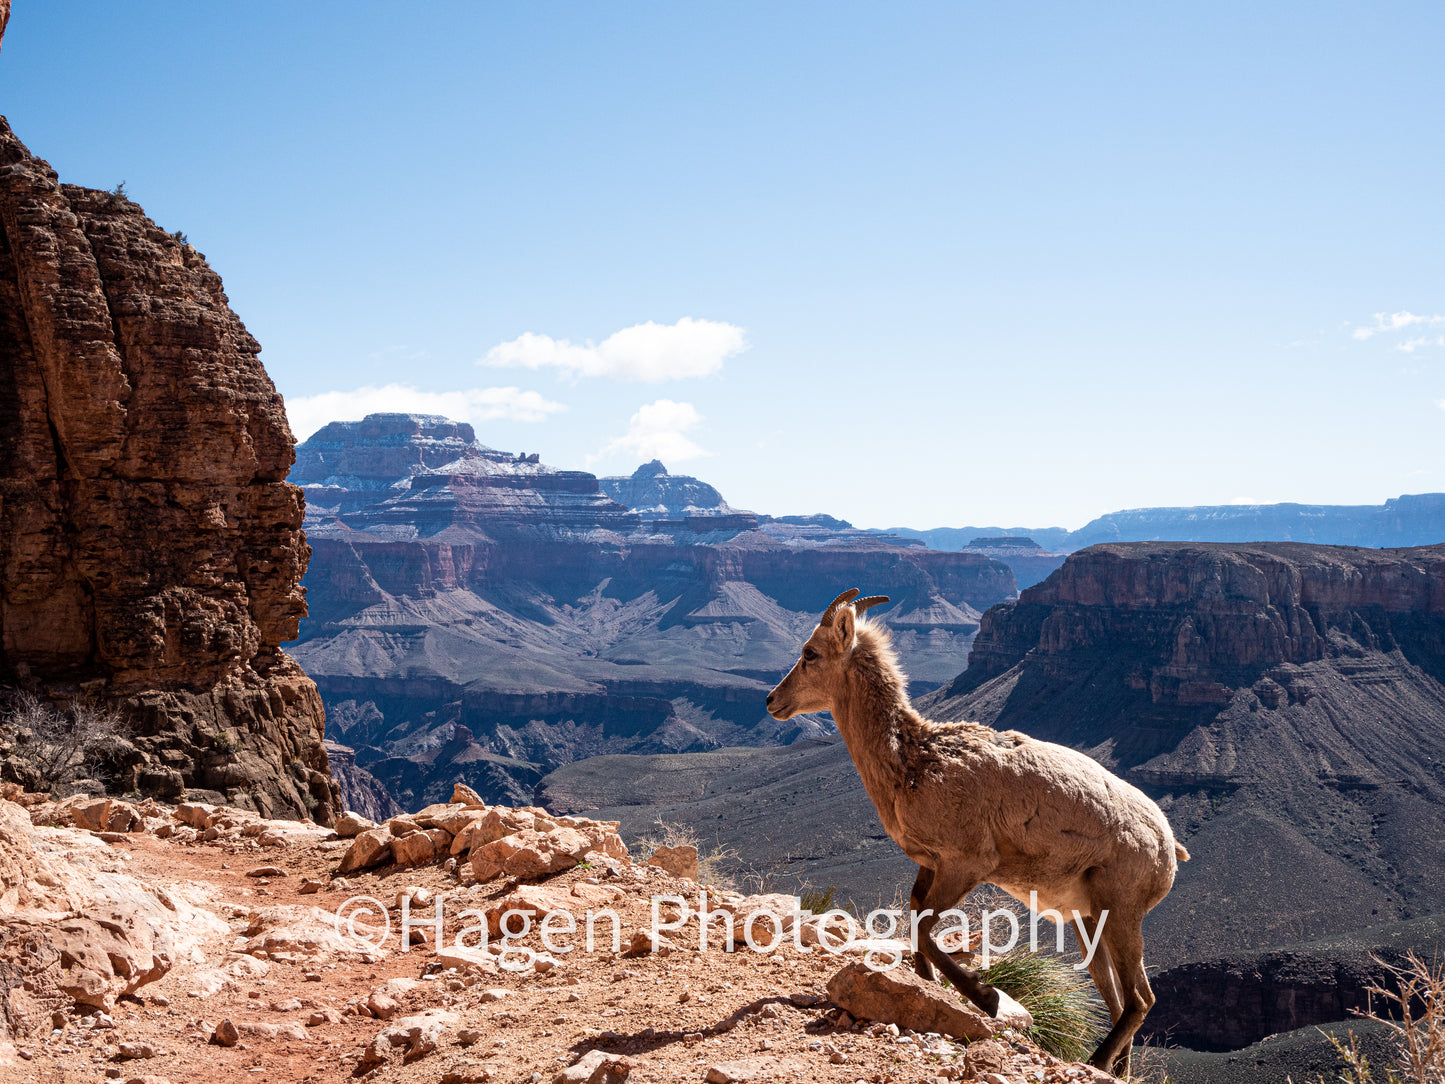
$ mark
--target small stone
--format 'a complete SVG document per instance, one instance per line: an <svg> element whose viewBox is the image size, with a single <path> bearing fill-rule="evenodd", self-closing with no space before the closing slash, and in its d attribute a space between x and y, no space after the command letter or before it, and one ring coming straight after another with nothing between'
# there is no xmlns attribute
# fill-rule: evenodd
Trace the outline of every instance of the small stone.
<svg viewBox="0 0 1445 1084"><path fill-rule="evenodd" d="M287 872L283 869L276 866L269 865L265 866L260 866L247 871L244 876L251 878L284 878L288 876Z"/></svg>
<svg viewBox="0 0 1445 1084"><path fill-rule="evenodd" d="M313 894L321 892L326 882L308 879L303 879L298 889L298 894Z"/></svg>
<svg viewBox="0 0 1445 1084"><path fill-rule="evenodd" d="M457 1041L460 1045L469 1046L481 1041L485 1036L481 1030L474 1028L461 1028L457 1033Z"/></svg>
<svg viewBox="0 0 1445 1084"><path fill-rule="evenodd" d="M141 1059L148 1059L156 1056L156 1049L150 1043L136 1042L122 1042L117 1045L117 1057L124 1060Z"/></svg>
<svg viewBox="0 0 1445 1084"><path fill-rule="evenodd" d="M287 999L274 1001L269 1004L270 1011L277 1012L291 1012L298 1011L302 1008L302 1004L300 1000L294 997Z"/></svg>
<svg viewBox="0 0 1445 1084"><path fill-rule="evenodd" d="M400 1003L393 998L379 992L371 994L365 1003L367 1008L374 1017L383 1020L388 1020L401 1010Z"/></svg>
<svg viewBox="0 0 1445 1084"><path fill-rule="evenodd" d="M455 1066L441 1077L440 1084L484 1084L492 1079L490 1068L484 1065L464 1062Z"/></svg>
<svg viewBox="0 0 1445 1084"><path fill-rule="evenodd" d="M239 1041L239 1031L235 1024L229 1019L224 1019L217 1025L212 1037L212 1042L225 1047L233 1046Z"/></svg>

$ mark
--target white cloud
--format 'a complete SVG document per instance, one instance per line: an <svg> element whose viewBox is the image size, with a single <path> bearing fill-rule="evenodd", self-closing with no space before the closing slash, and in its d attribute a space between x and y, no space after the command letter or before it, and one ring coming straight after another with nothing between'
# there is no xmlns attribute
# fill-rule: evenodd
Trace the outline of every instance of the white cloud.
<svg viewBox="0 0 1445 1084"><path fill-rule="evenodd" d="M1412 327L1426 327L1445 326L1445 315L1421 315L1404 311L1393 314L1376 313L1374 325L1357 328L1352 332L1353 338L1360 341L1367 340L1377 334L1391 332L1396 332Z"/></svg>
<svg viewBox="0 0 1445 1084"><path fill-rule="evenodd" d="M589 464L612 455L629 453L641 461L660 459L665 463L678 462L712 455L683 434L702 422L702 416L691 403L660 399L643 406L630 418L627 433L611 441L597 454L588 457Z"/></svg>
<svg viewBox="0 0 1445 1084"><path fill-rule="evenodd" d="M726 359L748 347L743 329L727 323L685 317L670 326L649 322L621 329L599 343L580 345L531 332L491 348L478 364L490 367L556 368L573 377L585 376L654 383L668 380L707 376L720 370Z"/></svg>
<svg viewBox="0 0 1445 1084"><path fill-rule="evenodd" d="M1422 347L1429 346L1445 346L1445 336L1422 336L1396 344L1395 349L1402 352L1411 353Z"/></svg>
<svg viewBox="0 0 1445 1084"><path fill-rule="evenodd" d="M379 387L368 386L349 391L335 391L286 399L287 415L297 442L304 440L329 422L358 420L371 413L390 412L435 414L476 425L498 419L523 422L542 422L550 415L567 409L565 405L548 400L537 392L513 387L475 388L441 392L427 392L405 385L393 383Z"/></svg>

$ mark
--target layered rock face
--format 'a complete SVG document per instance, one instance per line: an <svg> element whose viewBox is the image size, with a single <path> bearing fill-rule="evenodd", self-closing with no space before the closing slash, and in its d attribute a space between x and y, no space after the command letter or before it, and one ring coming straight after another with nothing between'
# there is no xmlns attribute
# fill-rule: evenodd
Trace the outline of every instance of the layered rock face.
<svg viewBox="0 0 1445 1084"><path fill-rule="evenodd" d="M319 684L332 713L333 737L357 749L357 759L410 808L444 798L458 778L490 799L525 805L546 770L600 753L677 751L785 742L828 731L825 720L805 719L779 727L762 706L768 690L793 662L820 609L841 589L858 584L896 598L887 614L917 680L930 688L957 673L983 608L1015 592L1008 567L981 555L936 553L892 539L815 523L763 523L720 502L710 513L651 519L610 499L591 474L553 470L534 456L515 456L476 444L469 428L434 418L384 415L329 426L301 446L294 478L308 491L308 535L316 550L307 581L312 609L294 653Z"/></svg>
<svg viewBox="0 0 1445 1084"><path fill-rule="evenodd" d="M1063 564L1066 555L1059 553L1050 553L1031 538L1014 536L983 536L972 539L965 548L965 552L978 553L992 557L1008 565L1014 573L1021 590L1040 582Z"/></svg>
<svg viewBox="0 0 1445 1084"><path fill-rule="evenodd" d="M986 613L965 673L924 701L936 717L971 718L1083 748L1157 798L1193 854L1170 895L1145 922L1150 962L1166 966L1206 962L1188 974L1250 972L1235 956L1445 912L1445 853L1430 841L1445 838L1445 546L1385 551L1279 543L1249 545L1137 543L1097 546L1073 555L1051 578ZM1198 1036L1198 1019L1226 1018L1239 989L1215 984L1218 1000L1165 969L1155 986L1191 989L1188 1029ZM1321 1022L1309 1013L1346 1010L1331 990L1330 966L1319 966L1320 990L1294 989L1284 1016L1293 1028ZM1145 1026L1161 1029L1185 1023L1163 998ZM1222 1031L1209 1041L1216 1046L1251 1037Z"/></svg>
<svg viewBox="0 0 1445 1084"><path fill-rule="evenodd" d="M118 707L128 722L133 750L117 785L174 796L185 786L225 793L233 803L330 822L337 798L322 745L323 707L314 685L278 645L295 636L306 607L300 583L307 559L301 491L284 481L294 454L282 402L258 360L259 346L228 307L220 280L192 246L160 229L125 197L64 184L0 122L0 630L0 685L29 689L61 704L79 699ZM5 771L27 783L24 761L10 761Z"/></svg>
<svg viewBox="0 0 1445 1084"><path fill-rule="evenodd" d="M726 514L734 512L715 487L692 476L670 474L659 459L642 465L629 476L615 476L599 478L599 485L604 492L615 500L649 518L663 518L702 514Z"/></svg>

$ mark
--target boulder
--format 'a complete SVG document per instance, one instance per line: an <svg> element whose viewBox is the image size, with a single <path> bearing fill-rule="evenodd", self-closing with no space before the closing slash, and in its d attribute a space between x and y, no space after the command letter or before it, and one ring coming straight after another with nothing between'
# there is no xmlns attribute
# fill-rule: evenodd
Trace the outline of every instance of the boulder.
<svg viewBox="0 0 1445 1084"><path fill-rule="evenodd" d="M542 917L548 912L555 911L576 914L576 900L563 890L534 885L521 885L487 908L485 913L490 936L501 935L501 917L509 911L518 911L528 916L532 921L532 926L534 933ZM519 920L513 917L511 924L513 930L517 929ZM580 914L578 920L579 928L585 920Z"/></svg>
<svg viewBox="0 0 1445 1084"><path fill-rule="evenodd" d="M676 877L696 882L698 878L699 860L697 848L691 845L683 845L675 847L659 846L648 861L649 865L660 867Z"/></svg>
<svg viewBox="0 0 1445 1084"><path fill-rule="evenodd" d="M198 829L207 827L209 819L216 811L216 807L205 803L182 802L176 809L173 815L174 819L187 826Z"/></svg>
<svg viewBox="0 0 1445 1084"><path fill-rule="evenodd" d="M335 831L341 838L354 838L362 832L378 827L374 822L350 810L343 812L336 822Z"/></svg>
<svg viewBox="0 0 1445 1084"><path fill-rule="evenodd" d="M988 1038L1008 1027L1023 1029L1033 1025L1028 1012L1000 991L999 1018L991 1018L956 993L901 966L889 971L874 971L859 961L847 965L833 976L827 984L829 998L856 1018L893 1023L920 1033L935 1032L971 1042Z"/></svg>
<svg viewBox="0 0 1445 1084"><path fill-rule="evenodd" d="M436 857L436 845L429 831L418 830L391 840L390 847L392 857L397 864L407 866L428 863Z"/></svg>
<svg viewBox="0 0 1445 1084"><path fill-rule="evenodd" d="M499 970L496 958L486 951L455 945L448 947L444 945L436 950L435 959L442 969L454 969L460 972L496 974Z"/></svg>
<svg viewBox="0 0 1445 1084"><path fill-rule="evenodd" d="M70 805L69 810L72 823L77 827L96 832L107 830L107 820L117 803L107 798L89 797Z"/></svg>
<svg viewBox="0 0 1445 1084"><path fill-rule="evenodd" d="M380 864L392 857L391 845L393 838L392 834L386 826L363 831L355 837L351 846L343 857L338 871L344 874Z"/></svg>
<svg viewBox="0 0 1445 1084"><path fill-rule="evenodd" d="M406 1046L402 1061L409 1063L434 1052L444 1030L461 1022L458 1014L442 1010L431 1009L419 1014L397 1019L379 1032L364 1049L361 1060L361 1066L372 1066L386 1061L390 1049L399 1046Z"/></svg>
<svg viewBox="0 0 1445 1084"><path fill-rule="evenodd" d="M348 927L336 914L316 907L299 905L284 905L266 909L251 915L241 951L247 954L262 952L275 959L315 962L341 958L350 960L376 958L387 954L383 948L360 944L347 937ZM357 933L373 943L379 943L382 931L380 927L373 929L358 919Z"/></svg>
<svg viewBox="0 0 1445 1084"><path fill-rule="evenodd" d="M470 859L474 874L480 880L489 880L503 875L524 880L534 879L575 867L594 846L592 841L575 829L559 827L549 832L524 830L472 849Z"/></svg>
<svg viewBox="0 0 1445 1084"><path fill-rule="evenodd" d="M450 799L450 803L459 803L472 808L485 808L487 803L471 788L463 783L458 782L454 784L452 795Z"/></svg>
<svg viewBox="0 0 1445 1084"><path fill-rule="evenodd" d="M632 1069L632 1062L624 1056L595 1049L584 1054L571 1066L555 1075L552 1084L619 1084L628 1077Z"/></svg>

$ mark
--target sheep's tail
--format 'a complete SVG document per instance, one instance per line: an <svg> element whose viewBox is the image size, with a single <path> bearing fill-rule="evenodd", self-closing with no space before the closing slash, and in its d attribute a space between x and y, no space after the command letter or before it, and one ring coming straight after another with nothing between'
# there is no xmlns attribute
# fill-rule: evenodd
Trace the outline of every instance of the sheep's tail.
<svg viewBox="0 0 1445 1084"><path fill-rule="evenodd" d="M1176 841L1174 847L1176 857L1179 862L1186 862L1190 861L1190 854L1184 846Z"/></svg>

